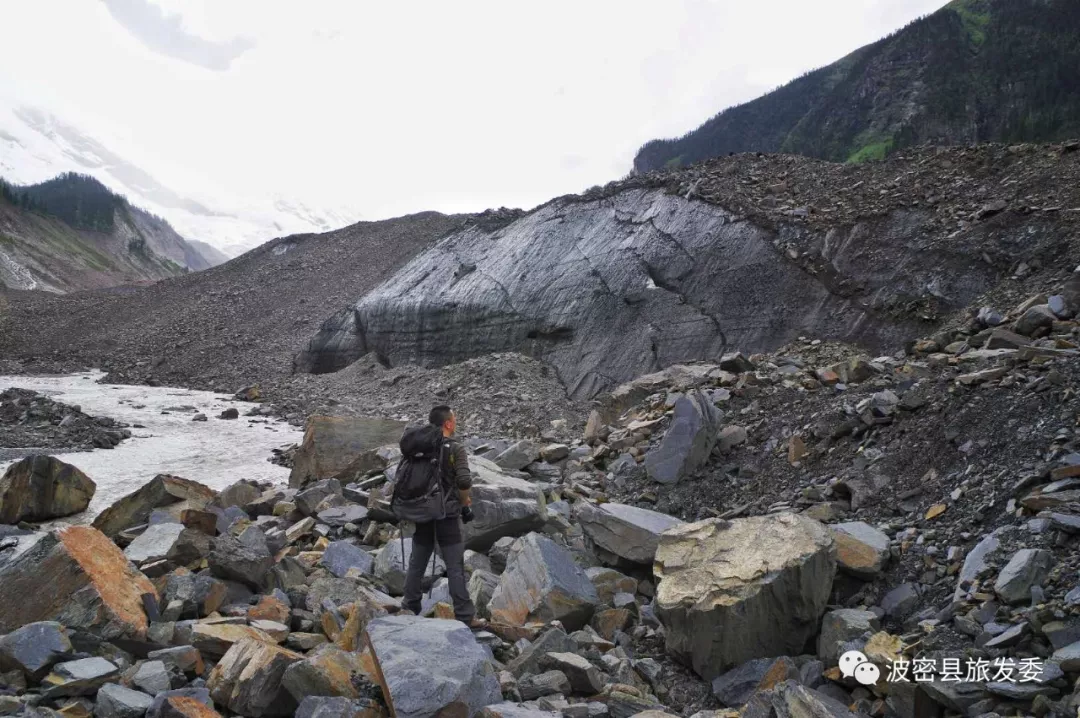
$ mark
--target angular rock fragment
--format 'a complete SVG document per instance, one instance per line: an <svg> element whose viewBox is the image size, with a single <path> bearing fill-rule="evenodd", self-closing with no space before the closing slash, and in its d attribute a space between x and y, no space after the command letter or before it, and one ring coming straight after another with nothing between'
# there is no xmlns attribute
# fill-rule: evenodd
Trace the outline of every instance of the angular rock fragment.
<svg viewBox="0 0 1080 718"><path fill-rule="evenodd" d="M92 526L111 538L115 538L121 531L138 525L147 523L152 512L156 509L164 509L179 522L183 509L203 509L217 495L213 490L199 483L174 476L162 474L157 476L139 489L114 503L95 518Z"/></svg>
<svg viewBox="0 0 1080 718"><path fill-rule="evenodd" d="M290 666L304 658L300 655L272 644L249 638L237 642L228 650L211 672L207 684L212 700L236 713L257 718L263 716L291 716L298 705L282 684L282 677Z"/></svg>
<svg viewBox="0 0 1080 718"><path fill-rule="evenodd" d="M228 534L214 538L208 561L210 571L216 576L223 579L238 581L256 590L262 587L265 583L267 575L274 563L273 557L265 546L256 546L248 545Z"/></svg>
<svg viewBox="0 0 1080 718"><path fill-rule="evenodd" d="M673 484L699 469L707 460L716 442L722 414L701 390L696 390L678 399L675 405L673 419L660 445L646 453L645 465L650 479L662 484Z"/></svg>
<svg viewBox="0 0 1080 718"><path fill-rule="evenodd" d="M612 503L595 504L588 502L578 502L577 517L584 532L600 548L630 562L651 565L662 533L669 528L685 523L678 519L661 513L624 504Z"/></svg>
<svg viewBox="0 0 1080 718"><path fill-rule="evenodd" d="M0 673L17 670L33 681L37 681L44 677L52 666L72 653L73 647L62 625L53 621L43 621L25 625L4 636L0 636Z"/></svg>
<svg viewBox="0 0 1080 718"><path fill-rule="evenodd" d="M778 655L798 655L817 629L829 595L836 570L835 548L831 533L821 523L799 515L779 514L729 521L711 520L675 527L661 536L653 572L660 578L654 609L665 627L667 648L672 655L692 666L699 675L709 680L729 669L754 658Z"/></svg>
<svg viewBox="0 0 1080 718"><path fill-rule="evenodd" d="M371 554L352 543L348 541L337 541L329 543L319 562L337 577L344 577L349 570L355 569L364 574L372 573L374 566L374 559Z"/></svg>
<svg viewBox="0 0 1080 718"><path fill-rule="evenodd" d="M57 664L41 683L45 696L51 698L92 695L104 684L116 678L119 674L119 667L101 657L91 657Z"/></svg>
<svg viewBox="0 0 1080 718"><path fill-rule="evenodd" d="M95 718L142 718L153 703L153 697L144 693L124 687L118 684L109 683L103 686L97 691L95 711Z"/></svg>
<svg viewBox="0 0 1080 718"><path fill-rule="evenodd" d="M327 644L317 649L311 654L292 664L285 672L282 679L283 685L297 701L302 701L304 697L309 695L359 698L360 695L356 687L355 676L365 676L366 672L360 653L342 650L336 646Z"/></svg>
<svg viewBox="0 0 1080 718"><path fill-rule="evenodd" d="M595 588L582 569L575 563L571 554L547 538L534 533L519 539L518 549L512 555L489 604L492 620L512 625L559 620L570 630L577 630L587 623L599 601Z"/></svg>
<svg viewBox="0 0 1080 718"><path fill-rule="evenodd" d="M837 523L830 526L836 543L838 568L863 580L871 580L882 572L890 556L889 538L884 533L864 522Z"/></svg>
<svg viewBox="0 0 1080 718"><path fill-rule="evenodd" d="M876 613L857 609L838 609L825 614L818 640L818 656L828 666L836 665L839 658L848 648L849 642L858 639L868 632L877 631L881 624Z"/></svg>
<svg viewBox="0 0 1080 718"><path fill-rule="evenodd" d="M405 616L392 616L373 619L368 625L365 635L375 666L377 679L392 714L400 718L418 718L437 715L473 715L484 706L502 702L500 687L487 650L479 644L471 631L461 622Z"/></svg>
<svg viewBox="0 0 1080 718"><path fill-rule="evenodd" d="M369 450L387 445L398 444L406 423L375 418L314 415L308 418L302 442L295 454L293 467L289 481L290 487L299 488L310 482L333 478L348 467L359 456Z"/></svg>
<svg viewBox="0 0 1080 718"><path fill-rule="evenodd" d="M1023 549L1016 552L999 574L994 586L995 593L1006 603L1015 604L1021 603L1030 599L1033 586L1040 585L1048 575L1053 564L1053 556L1049 551L1042 549Z"/></svg>
<svg viewBox="0 0 1080 718"><path fill-rule="evenodd" d="M473 474L472 505L475 520L463 526L467 548L477 551L486 551L498 540L505 537L517 537L543 528L548 517L542 488L536 484L507 474L494 463L479 457L470 457L469 462Z"/></svg>
<svg viewBox="0 0 1080 718"><path fill-rule="evenodd" d="M50 456L37 454L29 456L11 465L0 479L0 524L15 524L21 521L41 521L72 515L86 510L96 490L96 485L87 475L77 468Z"/></svg>

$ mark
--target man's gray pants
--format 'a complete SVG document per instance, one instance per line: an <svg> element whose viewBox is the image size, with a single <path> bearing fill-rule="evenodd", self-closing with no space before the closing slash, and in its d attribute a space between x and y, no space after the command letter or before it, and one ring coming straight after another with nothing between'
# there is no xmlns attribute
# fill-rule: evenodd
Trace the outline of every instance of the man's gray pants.
<svg viewBox="0 0 1080 718"><path fill-rule="evenodd" d="M425 573L430 570L432 554L437 540L442 557L446 565L450 594L454 604L455 618L468 624L475 618L476 610L468 592L464 564L465 546L459 518L454 517L425 523L416 524L416 531L413 537L412 549L406 578L403 607L417 614L421 613L422 597L422 583Z"/></svg>

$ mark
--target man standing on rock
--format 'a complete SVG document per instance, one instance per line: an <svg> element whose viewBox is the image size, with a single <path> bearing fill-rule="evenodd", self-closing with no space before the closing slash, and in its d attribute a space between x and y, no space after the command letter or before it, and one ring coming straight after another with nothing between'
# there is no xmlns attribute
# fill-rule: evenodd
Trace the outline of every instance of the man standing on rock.
<svg viewBox="0 0 1080 718"><path fill-rule="evenodd" d="M486 623L476 618L476 609L468 594L464 565L464 542L462 523L472 521L470 489L472 480L465 446L451 439L456 429L456 417L450 406L440 405L431 409L428 425L407 430L402 437L400 445L403 457L391 504L393 510L400 520L415 522L415 527L404 592L403 607L418 615L421 609L422 581L437 542L446 565L450 592L454 605L455 617L471 627L482 627Z"/></svg>

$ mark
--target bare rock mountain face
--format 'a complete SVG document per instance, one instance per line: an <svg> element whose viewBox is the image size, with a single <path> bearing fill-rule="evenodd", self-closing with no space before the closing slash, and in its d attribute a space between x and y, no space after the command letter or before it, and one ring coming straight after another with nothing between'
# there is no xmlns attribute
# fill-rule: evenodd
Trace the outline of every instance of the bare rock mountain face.
<svg viewBox="0 0 1080 718"><path fill-rule="evenodd" d="M973 197L941 196L951 180L928 176L927 163L952 161L920 150L882 170L850 168L798 158L729 159L711 165L617 183L584 196L560 198L500 227L467 226L422 252L379 286L329 318L294 362L298 372L333 372L370 353L389 366L411 363L437 367L488 353L514 351L540 358L555 367L571 398L587 398L637 376L680 362L719 359L727 347L752 352L773 350L802 335L856 342L876 351L894 351L926 323L965 306L997 284L1013 268L1018 251L1032 254L1067 239L1054 216L1010 213L986 223L1010 205L993 210L961 206ZM982 185L986 174L1004 179L1017 167L1003 161L999 167L971 166L947 188L952 192L963 182ZM1061 155L1060 165L1075 167L1075 155ZM896 175L916 177L898 187ZM980 160L994 160L988 149Z"/></svg>

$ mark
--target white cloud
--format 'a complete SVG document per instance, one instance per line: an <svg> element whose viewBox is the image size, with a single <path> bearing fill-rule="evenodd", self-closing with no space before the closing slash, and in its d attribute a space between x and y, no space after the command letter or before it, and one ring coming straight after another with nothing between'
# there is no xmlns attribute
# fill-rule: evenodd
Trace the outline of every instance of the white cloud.
<svg viewBox="0 0 1080 718"><path fill-rule="evenodd" d="M249 39L247 52L228 54L228 70L135 38L100 1L36 0L4 8L5 40L0 45L0 97L53 111L178 191L237 197L283 196L313 205L345 205L372 219L420 210L471 211L499 205L528 206L625 175L637 146L652 138L684 133L727 105L749 99L806 71L828 63L942 5L945 0L755 0L548 0L531 3L485 0L370 3L347 0L155 0L162 16L181 19L169 27L191 41L183 47L227 48L234 37Z"/></svg>

